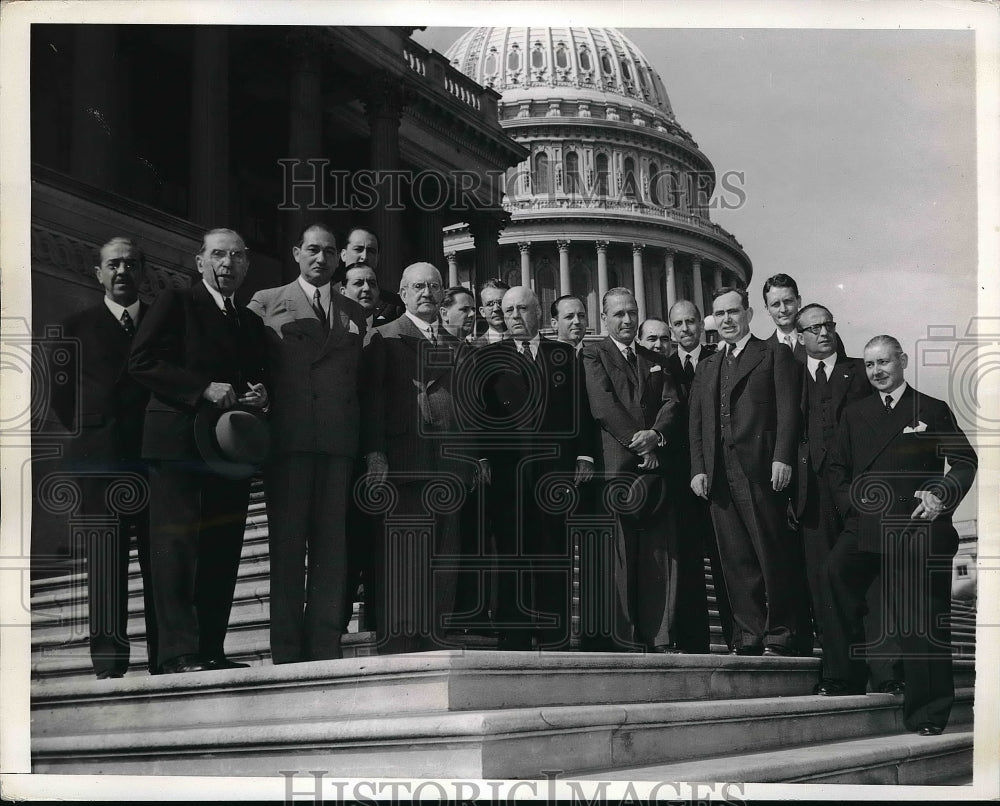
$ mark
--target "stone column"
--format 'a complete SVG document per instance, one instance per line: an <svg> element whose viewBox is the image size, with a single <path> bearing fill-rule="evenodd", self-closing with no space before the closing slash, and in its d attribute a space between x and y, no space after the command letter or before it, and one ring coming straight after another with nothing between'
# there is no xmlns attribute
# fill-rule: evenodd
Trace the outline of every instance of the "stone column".
<svg viewBox="0 0 1000 806"><path fill-rule="evenodd" d="M570 240L558 240L556 243L559 254L559 296L571 294L571 282L569 262L569 256Z"/></svg>
<svg viewBox="0 0 1000 806"><path fill-rule="evenodd" d="M632 243L633 263L633 273L634 293L638 307L638 313L640 322L646 318L645 285L642 258L642 252L644 248L644 244Z"/></svg>
<svg viewBox="0 0 1000 806"><path fill-rule="evenodd" d="M498 277L499 273L500 255L498 240L499 235L509 221L509 215L500 210L491 210L475 214L471 219L469 224L475 247L475 264L470 277L470 287L475 291L486 279Z"/></svg>
<svg viewBox="0 0 1000 806"><path fill-rule="evenodd" d="M448 283L449 287L454 287L459 285L459 275L458 268L457 253L453 251L446 253L445 257L448 265Z"/></svg>
<svg viewBox="0 0 1000 806"><path fill-rule="evenodd" d="M693 283L694 301L700 311L705 315L705 303L701 270L701 258L697 255L692 255L692 275Z"/></svg>
<svg viewBox="0 0 1000 806"><path fill-rule="evenodd" d="M377 74L369 80L363 100L370 128L370 168L378 172L395 171L399 168L399 128L404 102L399 82L384 74ZM372 212L372 223L378 237L381 251L378 271L381 287L398 288L402 270L402 210L386 209L399 204L400 199L393 199L393 180L388 178L375 184L378 202Z"/></svg>
<svg viewBox="0 0 1000 806"><path fill-rule="evenodd" d="M117 61L118 28L113 25L80 25L75 28L75 54L73 66L73 77L71 149L71 171L74 176L104 190L117 191L118 160L128 156L122 153L122 144L119 140L119 120L121 107L117 72L122 67Z"/></svg>
<svg viewBox="0 0 1000 806"><path fill-rule="evenodd" d="M666 280L667 307L664 313L668 316L670 308L677 302L675 259L676 250L666 249L664 255L664 264Z"/></svg>
<svg viewBox="0 0 1000 806"><path fill-rule="evenodd" d="M319 190L322 186L322 177L315 175L316 169L307 160L322 158L323 104L321 84L322 79L320 52L314 39L306 34L291 34L286 41L293 54L291 74L289 80L289 156L299 162L293 169L295 178L306 181L311 180L316 190L311 193L302 193L292 199L296 202L294 209L289 212L287 221L288 231L287 241L291 244L306 224L314 220L316 213L310 213L309 205L322 202ZM295 279L298 267L289 261L282 261L286 282Z"/></svg>
<svg viewBox="0 0 1000 806"><path fill-rule="evenodd" d="M441 209L425 210L420 219L418 234L418 244L419 252L417 256L418 260L429 262L444 273L444 252L443 215Z"/></svg>
<svg viewBox="0 0 1000 806"><path fill-rule="evenodd" d="M609 246L609 241L595 241L597 253L598 289L598 308L600 309L603 304L603 298L609 287L607 260L607 250ZM599 318L595 323L595 331L602 334L606 332L604 327L604 323ZM598 314L602 313L599 309Z"/></svg>
<svg viewBox="0 0 1000 806"><path fill-rule="evenodd" d="M523 241L517 243L520 254L521 285L531 289L531 261L530 257L531 241Z"/></svg>
<svg viewBox="0 0 1000 806"><path fill-rule="evenodd" d="M717 264L714 269L713 286L716 290L723 287L724 283L724 276L722 266Z"/></svg>

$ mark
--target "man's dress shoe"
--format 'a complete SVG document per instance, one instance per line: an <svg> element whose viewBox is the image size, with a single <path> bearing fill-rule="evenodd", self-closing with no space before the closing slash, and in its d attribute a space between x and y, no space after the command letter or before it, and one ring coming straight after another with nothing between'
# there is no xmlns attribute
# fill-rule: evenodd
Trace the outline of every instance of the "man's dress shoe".
<svg viewBox="0 0 1000 806"><path fill-rule="evenodd" d="M197 655L183 655L162 663L160 671L164 674L172 674L203 671L214 668L204 659Z"/></svg>
<svg viewBox="0 0 1000 806"><path fill-rule="evenodd" d="M841 696L863 694L865 691L859 691L857 687L851 685L845 681L841 680L821 680L814 688L814 694L825 696Z"/></svg>
<svg viewBox="0 0 1000 806"><path fill-rule="evenodd" d="M886 693L894 695L903 695L905 691L905 685L904 681L894 680L883 681L876 690L880 693Z"/></svg>
<svg viewBox="0 0 1000 806"><path fill-rule="evenodd" d="M763 653L764 656L770 656L793 657L798 656L799 653L793 648L779 645L770 645L764 648Z"/></svg>
<svg viewBox="0 0 1000 806"><path fill-rule="evenodd" d="M96 679L114 679L123 678L125 673L121 671L102 671L96 675Z"/></svg>
<svg viewBox="0 0 1000 806"><path fill-rule="evenodd" d="M657 654L684 654L682 650L678 647L676 643L664 645L657 645L648 650L649 652Z"/></svg>
<svg viewBox="0 0 1000 806"><path fill-rule="evenodd" d="M917 732L919 736L936 736L942 734L944 730L943 727L936 725L928 724L919 728Z"/></svg>
<svg viewBox="0 0 1000 806"><path fill-rule="evenodd" d="M763 648L759 645L753 645L749 646L743 646L735 648L730 652L731 655L742 656L759 656L763 654Z"/></svg>
<svg viewBox="0 0 1000 806"><path fill-rule="evenodd" d="M249 668L249 664L235 661L223 656L218 658L212 658L205 661L207 668L214 670L219 669Z"/></svg>

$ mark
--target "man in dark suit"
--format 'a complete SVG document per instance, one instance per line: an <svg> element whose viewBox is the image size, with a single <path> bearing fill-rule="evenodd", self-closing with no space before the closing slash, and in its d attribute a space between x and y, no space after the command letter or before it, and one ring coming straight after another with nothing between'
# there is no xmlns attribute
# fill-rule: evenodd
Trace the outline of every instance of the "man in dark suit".
<svg viewBox="0 0 1000 806"><path fill-rule="evenodd" d="M138 288L144 268L143 254L129 238L114 237L102 246L94 273L104 290L103 301L68 318L62 329L66 338L79 340L80 384L53 384L52 409L68 431L79 430L68 446L66 469L77 475L82 495L80 509L86 515L108 515L105 491L116 480L142 488L133 490L138 501L147 497L146 467L141 458L143 417L149 394L127 374L128 356L137 327L146 314L149 307L138 299ZM97 678L121 678L129 667L130 650L127 632L129 541L131 532L135 534L142 578L149 671L156 672L156 625L149 569L149 520L147 507L134 514L117 516L117 524L106 530L92 530L87 552L90 653Z"/></svg>
<svg viewBox="0 0 1000 806"><path fill-rule="evenodd" d="M634 343L639 322L636 299L627 288L613 288L602 299L602 318L609 337L585 347L582 354L592 415L602 431L602 468L605 480L651 475L650 480L638 482L648 494L666 499L666 505L651 507L647 517L638 521L630 517L618 518L617 528L615 574L620 610L616 616L614 642L624 646L639 644L654 652L678 652L674 623L677 588L677 508L671 505L670 491L682 484L682 443L683 420L678 391L662 356Z"/></svg>
<svg viewBox="0 0 1000 806"><path fill-rule="evenodd" d="M195 415L206 406L226 411L237 404L262 411L269 401L265 384L266 347L264 327L259 318L234 302L233 296L244 280L249 266L244 240L233 230L217 229L207 232L195 261L202 279L190 289L162 291L148 312L136 337L128 367L133 378L152 392L146 411L143 436L143 455L150 463L151 568L158 629L158 657L163 672L170 673L245 666L225 658L224 643L241 554L249 496L250 479L234 479L218 474L203 460L194 436Z"/></svg>
<svg viewBox="0 0 1000 806"><path fill-rule="evenodd" d="M583 484L593 476L594 462L582 423L587 402L582 374L573 346L540 337L541 306L533 291L518 285L505 293L501 304L510 338L481 349L472 356L468 378L479 385L479 392L457 400L459 406L469 405L482 427L478 434L488 466L489 495L504 503L507 515L496 523L497 552L499 559L498 626L500 630L500 649L531 649L533 636L541 649L569 648L572 560L564 510L551 502L569 494L569 487Z"/></svg>
<svg viewBox="0 0 1000 806"><path fill-rule="evenodd" d="M247 306L266 325L272 384L271 421L274 446L264 474L269 516L271 653L274 664L342 657L341 634L349 617L346 517L353 465L362 446L362 410L368 409L367 390L363 380L362 347L366 326L364 309L343 294L331 293L330 279L339 262L335 237L328 227L318 224L306 228L291 251L301 273L296 280L282 287L257 292ZM308 555L308 577L304 567Z"/></svg>
<svg viewBox="0 0 1000 806"><path fill-rule="evenodd" d="M678 492L678 502L682 512L681 518L692 538L681 541L679 562L690 571L681 573L678 597L678 644L687 652L706 653L710 651L710 642L704 569L704 556L709 558L716 601L724 642L732 649L732 612L726 587L716 538L707 502L693 494L687 481L690 470L690 449L687 424L689 417L690 392L696 370L700 362L715 352L715 345L701 343L704 327L702 314L694 303L686 300L678 300L668 311L668 325L666 335L673 338L678 349L667 358L667 370L673 377L681 394L685 420L683 443L685 475L684 489ZM649 345L656 333L662 337L663 326L648 320L640 330L640 340Z"/></svg>
<svg viewBox="0 0 1000 806"><path fill-rule="evenodd" d="M801 616L801 584L788 582L802 571L795 564L786 510L800 424L801 367L787 350L751 336L750 327L752 313L744 289L723 286L713 294L713 314L726 347L699 363L691 390L689 431L691 450L691 490L709 500L734 619L734 654L795 654L795 642Z"/></svg>
<svg viewBox="0 0 1000 806"><path fill-rule="evenodd" d="M898 639L904 667L905 684L903 713L906 727L923 735L939 735L946 727L954 697L950 633L946 619L950 606L951 570L959 539L951 515L972 486L978 466L977 456L946 403L912 389L903 378L908 359L895 337L881 335L867 342L863 358L869 381L878 393L852 403L843 413L828 466L835 501L846 525L826 560L825 573L823 680L816 691L825 695L865 693L865 655L878 654L879 646L865 646L863 623L868 588L878 584L880 605L878 635Z"/></svg>
<svg viewBox="0 0 1000 806"><path fill-rule="evenodd" d="M579 297L572 295L563 295L553 301L550 307L550 325L555 331L556 340L573 346L579 355L587 330L587 314L586 307Z"/></svg>
<svg viewBox="0 0 1000 806"><path fill-rule="evenodd" d="M405 308L399 296L391 290L378 287L377 273L380 257L379 241L375 233L368 229L360 227L355 227L349 230L345 239L345 244L340 253L342 268L334 274L332 280L333 284L342 283L347 286L346 278L348 270L356 266L368 266L376 277L376 301L368 313L374 327L393 321L403 314ZM360 289L348 290L348 295L356 299Z"/></svg>
<svg viewBox="0 0 1000 806"><path fill-rule="evenodd" d="M806 575L813 616L819 629L819 614L823 608L821 576L823 564L843 526L833 500L827 472L828 455L833 443L837 425L847 404L871 394L862 359L837 355L836 324L829 309L817 304L810 304L800 309L795 318L799 341L806 353L806 370L803 374L801 391L802 435L799 444L793 498L795 516L800 526Z"/></svg>
<svg viewBox="0 0 1000 806"><path fill-rule="evenodd" d="M440 272L429 263L415 263L404 269L399 290L407 311L401 318L379 328L364 351L378 395L374 396L371 411L377 448L365 457L372 483L389 482L392 504L377 544L377 565L381 589L376 608L379 651L384 654L437 648L444 645L443 631L454 606L455 570L432 568L434 558L458 554L458 514L465 491L472 484L476 457L464 460L445 451L456 437L455 408L452 400L455 364L462 346L437 320L443 293Z"/></svg>
<svg viewBox="0 0 1000 806"><path fill-rule="evenodd" d="M471 346L478 349L503 340L509 338L501 306L503 296L510 287L506 282L493 278L486 281L480 289L480 304L479 313L487 325L487 329L470 341Z"/></svg>
<svg viewBox="0 0 1000 806"><path fill-rule="evenodd" d="M341 289L341 294L357 303L364 309L367 327L372 329L393 321L401 315L405 309L391 301L387 302L383 301L383 294L374 268L364 263L359 263L345 269L340 273L343 278Z"/></svg>

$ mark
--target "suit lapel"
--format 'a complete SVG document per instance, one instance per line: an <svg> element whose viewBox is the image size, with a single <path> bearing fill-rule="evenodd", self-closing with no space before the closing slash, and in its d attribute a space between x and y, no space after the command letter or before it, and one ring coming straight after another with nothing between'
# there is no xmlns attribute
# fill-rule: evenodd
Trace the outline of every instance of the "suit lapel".
<svg viewBox="0 0 1000 806"><path fill-rule="evenodd" d="M199 318L210 332L209 342L225 347L230 355L236 355L238 347L237 341L233 332L233 328L227 323L225 314L219 307L202 282L198 282L192 293L193 302L199 312Z"/></svg>
<svg viewBox="0 0 1000 806"><path fill-rule="evenodd" d="M866 470L898 435L920 415L912 388L908 386L906 391L890 414L885 411L881 395L875 394L865 401L861 410L874 436L872 440L863 447L868 449L861 453L860 467L855 471L859 473Z"/></svg>
<svg viewBox="0 0 1000 806"><path fill-rule="evenodd" d="M317 314L301 285L297 280L285 287L284 299L286 307L293 319L297 322L302 333L315 343L317 347L322 348L327 338Z"/></svg>
<svg viewBox="0 0 1000 806"><path fill-rule="evenodd" d="M736 371L730 388L734 389L751 371L755 367L760 363L766 350L766 346L761 340L751 337L744 347L744 348L738 359ZM783 349L788 347L779 343L778 348Z"/></svg>
<svg viewBox="0 0 1000 806"><path fill-rule="evenodd" d="M607 360L610 367L615 370L617 374L621 376L621 382L615 384L617 388L622 388L622 382L627 383L630 390L635 393L639 386L639 381L635 373L629 365L622 352L609 336L602 345L607 356Z"/></svg>
<svg viewBox="0 0 1000 806"><path fill-rule="evenodd" d="M831 370L830 377L830 382L832 402L832 410L835 412L839 411L842 406L848 390L852 384L855 371L855 366L852 362L844 361L838 361Z"/></svg>

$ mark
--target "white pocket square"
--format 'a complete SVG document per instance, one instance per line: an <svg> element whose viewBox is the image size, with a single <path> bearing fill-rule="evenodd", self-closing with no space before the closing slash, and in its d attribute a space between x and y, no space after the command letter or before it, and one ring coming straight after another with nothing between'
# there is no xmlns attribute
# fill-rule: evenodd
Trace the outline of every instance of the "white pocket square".
<svg viewBox="0 0 1000 806"><path fill-rule="evenodd" d="M349 332L352 333L359 334L360 331L356 323L352 319L349 323Z"/></svg>
<svg viewBox="0 0 1000 806"><path fill-rule="evenodd" d="M658 364L654 364L654 365L650 367L650 373L661 371L662 371L662 367Z"/></svg>
<svg viewBox="0 0 1000 806"><path fill-rule="evenodd" d="M903 429L903 433L919 433L923 432L927 430L927 424L919 420L918 423L915 427L908 426Z"/></svg>

